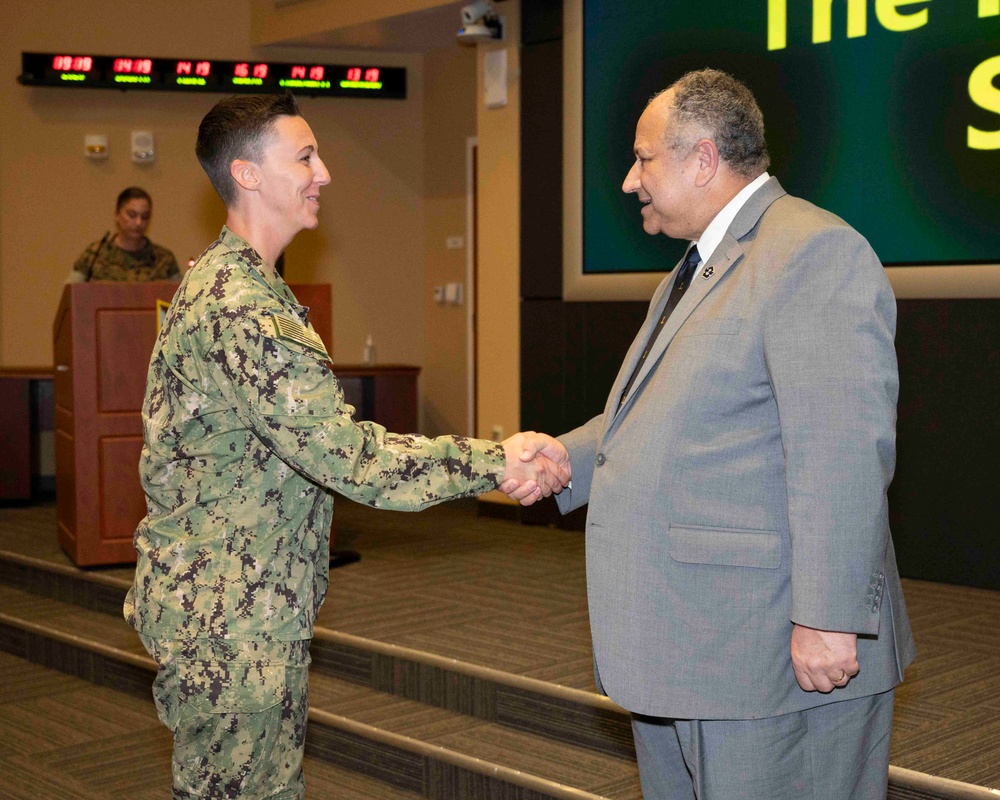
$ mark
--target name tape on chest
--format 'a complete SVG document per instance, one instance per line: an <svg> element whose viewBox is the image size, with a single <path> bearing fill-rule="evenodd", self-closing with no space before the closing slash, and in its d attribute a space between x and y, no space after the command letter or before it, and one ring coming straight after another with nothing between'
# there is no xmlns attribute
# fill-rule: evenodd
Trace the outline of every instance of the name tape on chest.
<svg viewBox="0 0 1000 800"><path fill-rule="evenodd" d="M305 326L299 321L289 316L274 312L270 314L274 327L276 338L289 341L311 350L328 358L325 346L320 336L313 330Z"/></svg>

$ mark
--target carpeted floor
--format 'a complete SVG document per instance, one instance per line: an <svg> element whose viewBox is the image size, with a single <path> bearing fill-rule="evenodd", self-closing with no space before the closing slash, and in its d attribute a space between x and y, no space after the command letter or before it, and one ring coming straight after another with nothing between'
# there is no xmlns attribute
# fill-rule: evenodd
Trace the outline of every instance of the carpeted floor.
<svg viewBox="0 0 1000 800"><path fill-rule="evenodd" d="M0 796L6 800L170 800L170 735L157 719L151 701L92 684L0 652ZM354 771L340 769L321 760L306 757L304 765L309 800L417 800L422 796L398 789Z"/></svg>
<svg viewBox="0 0 1000 800"><path fill-rule="evenodd" d="M369 638L420 649L576 688L594 690L586 606L582 534L477 517L473 504L454 504L413 515L372 510L342 500L336 510L337 547L358 550L361 561L333 571L330 592L319 621L326 627ZM920 652L898 692L891 761L893 765L984 786L1000 788L1000 593L906 579L904 589ZM0 547L69 564L55 541L54 507L0 508ZM105 574L130 577L129 566L97 568Z"/></svg>

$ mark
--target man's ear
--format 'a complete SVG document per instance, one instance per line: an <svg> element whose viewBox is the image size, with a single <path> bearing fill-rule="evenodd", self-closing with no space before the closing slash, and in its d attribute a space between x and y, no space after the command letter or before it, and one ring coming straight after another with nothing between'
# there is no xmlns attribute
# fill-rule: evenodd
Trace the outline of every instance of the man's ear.
<svg viewBox="0 0 1000 800"><path fill-rule="evenodd" d="M230 167L230 173L235 182L242 188L248 191L256 191L259 186L261 178L260 171L258 165L251 161L236 159L231 162Z"/></svg>
<svg viewBox="0 0 1000 800"><path fill-rule="evenodd" d="M698 167L696 182L697 187L704 187L714 178L719 168L720 163L718 150L714 142L704 137L696 143L694 149Z"/></svg>

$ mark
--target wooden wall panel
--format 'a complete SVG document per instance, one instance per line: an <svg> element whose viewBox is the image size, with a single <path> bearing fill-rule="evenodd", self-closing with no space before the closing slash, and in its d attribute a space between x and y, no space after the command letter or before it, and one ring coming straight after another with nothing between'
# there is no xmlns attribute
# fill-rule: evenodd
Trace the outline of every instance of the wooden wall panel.
<svg viewBox="0 0 1000 800"><path fill-rule="evenodd" d="M30 386L27 380L11 377L0 377L0 408L3 414L3 423L0 427L0 500L25 500L31 497L31 425Z"/></svg>

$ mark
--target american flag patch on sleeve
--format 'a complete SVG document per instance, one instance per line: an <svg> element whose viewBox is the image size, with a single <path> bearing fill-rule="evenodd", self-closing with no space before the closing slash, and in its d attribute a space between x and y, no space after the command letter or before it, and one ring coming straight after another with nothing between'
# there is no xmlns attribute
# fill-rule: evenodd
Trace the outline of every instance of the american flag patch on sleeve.
<svg viewBox="0 0 1000 800"><path fill-rule="evenodd" d="M318 334L313 330L305 326L299 321L287 315L272 312L271 316L277 338L286 340L307 348L329 359L324 343Z"/></svg>

